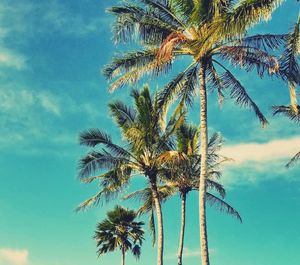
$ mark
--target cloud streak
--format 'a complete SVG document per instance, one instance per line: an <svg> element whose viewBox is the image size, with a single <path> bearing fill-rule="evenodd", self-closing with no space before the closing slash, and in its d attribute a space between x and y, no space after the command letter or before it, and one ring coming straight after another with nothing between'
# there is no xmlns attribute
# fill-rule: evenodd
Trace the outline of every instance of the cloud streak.
<svg viewBox="0 0 300 265"><path fill-rule="evenodd" d="M19 250L7 248L1 248L0 251L0 265L24 265L28 264L29 253L28 250Z"/></svg>
<svg viewBox="0 0 300 265"><path fill-rule="evenodd" d="M264 143L243 143L235 145L224 146L221 152L221 154L228 157L233 158L236 164L241 164L247 162L260 162L269 161L287 158L291 157L295 153L300 150L300 137L293 137L295 138L283 139L277 139Z"/></svg>

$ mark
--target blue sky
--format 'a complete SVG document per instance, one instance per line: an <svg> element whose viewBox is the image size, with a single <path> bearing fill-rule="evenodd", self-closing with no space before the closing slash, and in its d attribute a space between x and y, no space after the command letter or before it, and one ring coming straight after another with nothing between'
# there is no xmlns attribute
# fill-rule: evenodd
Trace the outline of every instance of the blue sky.
<svg viewBox="0 0 300 265"><path fill-rule="evenodd" d="M119 135L108 115L106 104L115 99L122 99L128 102L128 88L123 88L112 94L107 93L107 84L99 71L115 53L133 48L129 46L115 47L112 42L110 26L114 19L105 13L104 9L118 2L95 0L67 1L1 0L0 5L0 202L0 265L75 265L118 264L121 256L117 252L97 260L95 245L92 238L96 223L102 219L107 209L112 209L114 203L78 214L74 214L74 208L83 200L97 191L97 185L86 186L77 181L76 165L79 158L86 150L78 146L78 133L84 129L98 127L111 133L114 139L119 139ZM213 95L209 95L209 132L221 131L226 141L222 152L234 158L236 162L225 167L223 181L228 191L227 200L239 210L244 220L243 224L213 209L208 209L208 230L212 264L225 265L280 265L287 262L291 265L298 265L300 261L299 247L300 241L300 200L299 165L289 170L284 168L285 161L300 148L299 126L281 117L273 118L270 112L271 104L288 104L288 86L279 80L260 80L255 74L237 71L240 80L245 84L250 94L268 117L270 124L267 129L262 129L252 113L236 106L228 99L220 110ZM163 206L166 232L166 264L176 264L176 255L179 232L179 199L175 197ZM198 246L198 228L197 193L188 196L186 244L184 263L188 265L199 263ZM250 32L261 33L265 32L285 33L296 20L300 6L293 0L287 0L273 15L273 19L267 23L262 23ZM156 252L148 239L143 247L141 264L154 264ZM199 104L196 100L189 118L197 123ZM153 87L162 86L168 79L160 78L150 82ZM171 76L183 67L184 61L177 64ZM133 183L136 188L142 184L138 179ZM125 203L131 207L137 207L137 203ZM130 264L138 264L129 256Z"/></svg>

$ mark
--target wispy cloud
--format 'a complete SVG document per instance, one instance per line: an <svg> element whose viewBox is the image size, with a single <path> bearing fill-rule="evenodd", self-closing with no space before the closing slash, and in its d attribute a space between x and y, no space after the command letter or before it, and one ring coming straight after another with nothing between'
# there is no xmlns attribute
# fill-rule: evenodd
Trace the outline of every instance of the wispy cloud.
<svg viewBox="0 0 300 265"><path fill-rule="evenodd" d="M253 162L261 162L281 159L291 157L295 153L300 150L300 137L293 137L295 138L283 139L277 139L264 143L243 143L235 145L225 146L222 150L222 155L235 159L235 164L239 164L252 161Z"/></svg>
<svg viewBox="0 0 300 265"><path fill-rule="evenodd" d="M24 265L28 264L29 253L28 250L19 250L7 248L1 248L0 251L0 265Z"/></svg>
<svg viewBox="0 0 300 265"><path fill-rule="evenodd" d="M0 47L0 66L3 66L15 68L19 70L24 69L26 64L26 60L24 56L6 48L2 47Z"/></svg>
<svg viewBox="0 0 300 265"><path fill-rule="evenodd" d="M183 258L191 258L200 257L200 249L193 249L186 247L184 247L183 250ZM177 259L178 255L178 254L174 252L175 253L166 256L166 259L169 260ZM214 249L209 249L209 253L212 255L214 255L216 252L216 250Z"/></svg>
<svg viewBox="0 0 300 265"><path fill-rule="evenodd" d="M222 151L222 154L235 160L234 162L229 163L223 167L223 176L222 181L226 186L231 187L243 185L251 185L261 183L261 182L277 178L285 179L291 181L296 180L292 177L297 175L298 168L297 167L287 170L284 166L294 154L300 150L300 137L293 137L295 138L279 139L272 140L264 143L242 143L234 145L225 146Z"/></svg>
<svg viewBox="0 0 300 265"><path fill-rule="evenodd" d="M57 99L49 93L41 91L42 92L26 89L17 90L15 89L5 89L5 88L0 91L0 108L1 108L0 112L10 112L8 113L25 112L30 108L34 108L38 107L45 111L46 111L55 115L60 115L60 106Z"/></svg>

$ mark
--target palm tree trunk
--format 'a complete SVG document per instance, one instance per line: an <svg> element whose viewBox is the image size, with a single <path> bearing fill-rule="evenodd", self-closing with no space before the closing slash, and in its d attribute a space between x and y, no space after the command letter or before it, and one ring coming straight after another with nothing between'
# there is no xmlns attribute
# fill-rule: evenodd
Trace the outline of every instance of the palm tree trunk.
<svg viewBox="0 0 300 265"><path fill-rule="evenodd" d="M156 182L152 182L151 185L154 202L156 210L157 218L157 226L158 230L157 243L157 252L158 250L157 257L157 265L163 265L163 259L164 239L163 222L163 218L162 214L161 205L157 188Z"/></svg>
<svg viewBox="0 0 300 265"><path fill-rule="evenodd" d="M122 250L122 263L120 264L125 265L125 251L123 247Z"/></svg>
<svg viewBox="0 0 300 265"><path fill-rule="evenodd" d="M185 224L186 206L186 193L182 193L181 196L181 224L180 239L178 255L178 265L182 265L182 258L184 242Z"/></svg>
<svg viewBox="0 0 300 265"><path fill-rule="evenodd" d="M208 244L207 234L206 215L206 188L207 166L207 154L208 144L207 121L207 96L206 85L205 81L206 81L205 71L206 69L205 62L202 62L199 75L200 85L200 117L201 139L201 147L200 151L201 159L201 165L199 187L199 213L200 235L201 255L202 265L210 265L209 259Z"/></svg>

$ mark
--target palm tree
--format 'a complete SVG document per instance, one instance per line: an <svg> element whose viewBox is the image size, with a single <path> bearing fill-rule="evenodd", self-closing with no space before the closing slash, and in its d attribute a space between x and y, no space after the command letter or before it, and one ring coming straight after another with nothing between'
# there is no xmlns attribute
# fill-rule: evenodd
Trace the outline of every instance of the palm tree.
<svg viewBox="0 0 300 265"><path fill-rule="evenodd" d="M165 169L164 180L165 184L159 187L160 197L163 202L178 192L181 199L181 222L180 237L178 255L178 264L182 265L182 257L183 253L186 213L186 199L188 194L192 191L199 191L199 178L200 164L198 152L199 147L198 142L198 138L199 131L195 126L184 124L176 131L176 140L177 146L176 150L166 151L158 158L164 161ZM217 206L221 212L223 211L234 216L240 221L242 220L239 214L234 208L224 201L226 193L224 187L216 180L221 177L221 172L217 170L219 165L228 160L227 158L221 158L217 153L222 144L222 140L219 134L214 134L210 139L208 146L208 156L209 172L206 180L208 189L206 192L206 199L211 206ZM131 193L124 198L127 199L135 199L144 202L138 211L139 214L150 213L150 218L149 223L150 227L150 231L155 231L153 215L153 210L155 207L151 193L148 187ZM220 197L214 195L212 191L216 191Z"/></svg>
<svg viewBox="0 0 300 265"><path fill-rule="evenodd" d="M189 193L194 190L199 191L199 177L201 160L199 156L199 131L195 126L184 124L178 129L176 135L177 141L177 152L185 157L187 159L176 159L175 162L171 161L171 171L172 169L171 177L168 181L168 185L174 188L179 193L181 200L181 225L180 240L178 254L178 265L182 265L182 259L184 240L186 209L186 198ZM217 181L221 176L221 172L217 170L220 165L229 159L221 157L216 153L221 147L222 143L222 139L219 134L215 133L210 139L208 143L208 169L206 181L207 190L206 191L206 200L211 206L214 205L218 206L220 211L224 211L236 217L240 222L242 220L238 212L231 206L223 200L226 194L224 187ZM220 197L220 198L213 194L211 191L216 191Z"/></svg>
<svg viewBox="0 0 300 265"><path fill-rule="evenodd" d="M96 240L98 249L97 251L99 256L108 252L116 251L116 249L120 249L122 253L122 265L125 265L125 255L128 250L131 250L132 254L138 259L140 257L142 241L144 240L143 234L144 234L142 227L145 224L142 222L136 222L137 213L132 210L126 209L120 206L116 206L112 211L107 212L107 218L98 224L95 233L94 239Z"/></svg>
<svg viewBox="0 0 300 265"><path fill-rule="evenodd" d="M235 3L230 0L202 0L198 1L180 0L141 0L141 5L126 3L120 6L110 8L109 11L117 17L113 30L115 43L139 40L145 49L140 51L128 53L113 60L103 71L108 80L116 78L109 87L111 91L123 86L137 81L146 73L156 75L167 72L171 67L175 58L187 56L193 60L190 65L170 82L160 94L159 106L163 111L175 99L180 102L179 107L192 104L195 92L199 88L200 95L201 161L201 168L199 186L199 216L202 265L209 265L206 217L206 191L208 139L207 130L207 86L218 93L219 101L222 102L224 98L224 91L229 90L230 95L238 105L251 108L264 126L268 123L265 117L251 98L242 84L223 63L224 61L249 71L255 68L260 76L269 75L278 75L286 78L287 73L279 67L276 57L269 54L269 50L276 49L285 43L287 35L268 34L251 36L244 36L247 29L263 19L269 19L272 12L281 1L275 0L242 0Z"/></svg>
<svg viewBox="0 0 300 265"><path fill-rule="evenodd" d="M170 136L173 132L182 122L184 115L182 114L172 116L165 127L164 120L161 113L158 108L157 97L151 97L147 86L145 86L141 92L133 90L131 95L134 100L134 108L125 105L123 102L119 101L109 104L110 112L122 133L123 138L126 142L126 148L114 143L109 135L97 129L91 129L80 134L80 144L90 147L101 147L100 150L94 150L90 152L79 161L79 177L83 182L88 183L96 180L100 181L101 190L96 195L79 205L78 210L84 209L89 206L96 205L103 199L109 200L115 198L123 189L129 185L132 178L137 175L142 175L146 177L154 199L158 226L158 265L162 265L163 261L163 245L164 241L163 226L163 219L160 200L157 186L159 181L161 169L158 158L160 154L171 148ZM105 173L95 176L90 175L100 171L106 169Z"/></svg>

